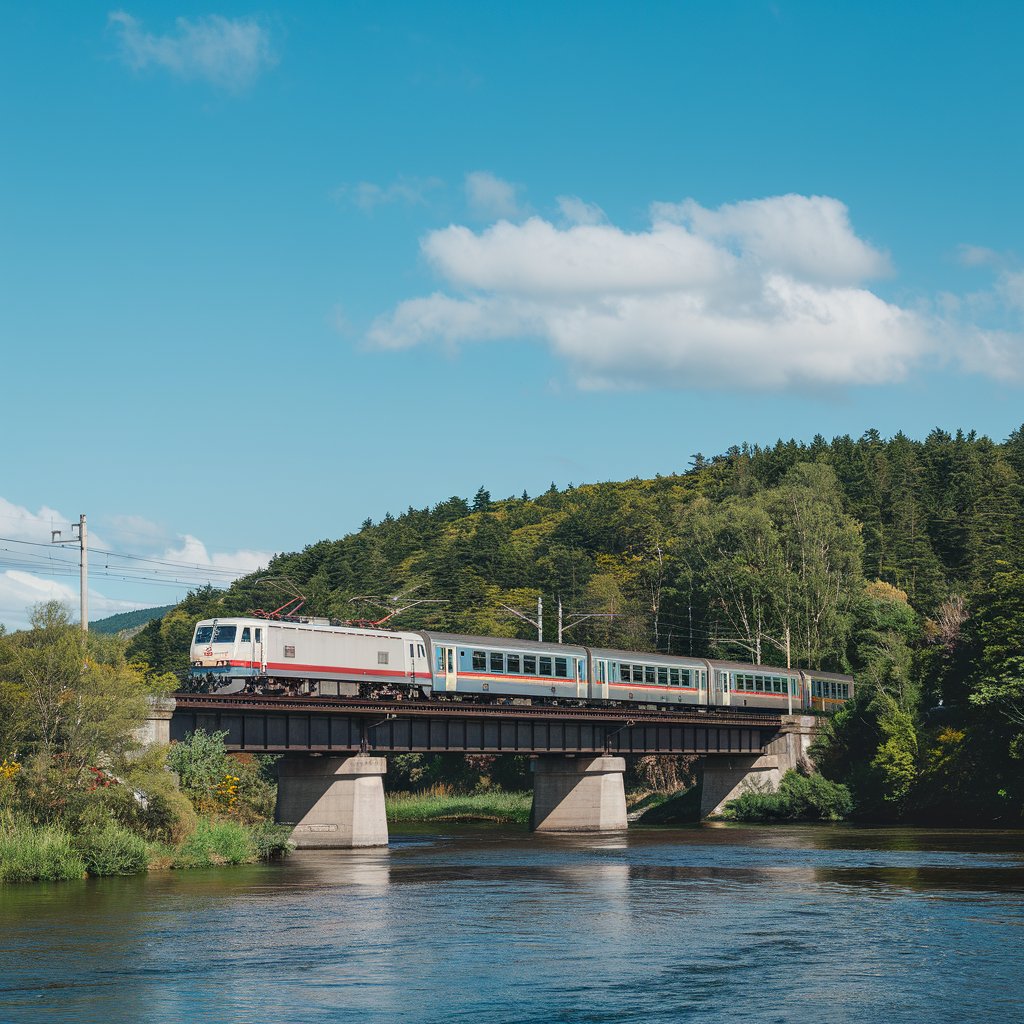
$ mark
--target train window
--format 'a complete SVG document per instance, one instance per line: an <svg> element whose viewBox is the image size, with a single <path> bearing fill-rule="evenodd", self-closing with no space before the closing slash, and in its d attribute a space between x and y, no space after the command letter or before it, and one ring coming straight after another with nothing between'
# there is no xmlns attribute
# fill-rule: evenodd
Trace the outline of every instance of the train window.
<svg viewBox="0 0 1024 1024"><path fill-rule="evenodd" d="M490 668L491 672L504 672L504 655L501 653L496 653L492 652L490 655Z"/></svg>
<svg viewBox="0 0 1024 1024"><path fill-rule="evenodd" d="M410 642L409 647L409 654L410 658L415 658L414 644Z"/></svg>
<svg viewBox="0 0 1024 1024"><path fill-rule="evenodd" d="M660 666L657 671L658 675L658 679L657 680L660 685L668 685L668 669Z"/></svg>
<svg viewBox="0 0 1024 1024"><path fill-rule="evenodd" d="M378 651L378 665L385 665L389 664L389 651Z"/></svg>
<svg viewBox="0 0 1024 1024"><path fill-rule="evenodd" d="M444 672L444 653L442 648L435 648L436 654L436 666L438 672Z"/></svg>
<svg viewBox="0 0 1024 1024"><path fill-rule="evenodd" d="M262 629L258 627L255 630L255 642L259 643L262 642Z"/></svg>
<svg viewBox="0 0 1024 1024"><path fill-rule="evenodd" d="M214 628L212 643L235 643L237 628L235 625L224 626L226 625L219 625Z"/></svg>
<svg viewBox="0 0 1024 1024"><path fill-rule="evenodd" d="M631 672L632 670L630 665L625 663L620 663L620 678L622 682L631 682Z"/></svg>
<svg viewBox="0 0 1024 1024"><path fill-rule="evenodd" d="M213 626L202 626L197 628L194 639L194 644L206 644L211 641L213 633Z"/></svg>
<svg viewBox="0 0 1024 1024"><path fill-rule="evenodd" d="M542 676L552 676L552 659L548 656L539 656L539 674Z"/></svg>
<svg viewBox="0 0 1024 1024"><path fill-rule="evenodd" d="M247 642L251 642L251 631L249 627L246 627L242 629L241 642L245 643Z"/></svg>
<svg viewBox="0 0 1024 1024"><path fill-rule="evenodd" d="M485 671L487 666L486 661L486 653L482 651L472 651L472 667L474 671Z"/></svg>
<svg viewBox="0 0 1024 1024"><path fill-rule="evenodd" d="M554 674L556 677L565 678L568 676L568 672L567 659L563 657L556 657L554 660Z"/></svg>
<svg viewBox="0 0 1024 1024"><path fill-rule="evenodd" d="M692 686L690 670L686 669L682 669L679 671L680 679L680 685L687 687Z"/></svg>
<svg viewBox="0 0 1024 1024"><path fill-rule="evenodd" d="M843 699L847 699L849 695L849 688L848 684L843 683L842 686L842 695Z"/></svg>
<svg viewBox="0 0 1024 1024"><path fill-rule="evenodd" d="M646 666L644 672L645 681L649 684L654 684L656 681L656 669L652 666Z"/></svg>
<svg viewBox="0 0 1024 1024"><path fill-rule="evenodd" d="M680 673L679 669L673 668L669 670L670 678L670 685L680 685Z"/></svg>
<svg viewBox="0 0 1024 1024"><path fill-rule="evenodd" d="M509 673L513 673L518 674L520 671L520 655L516 654L508 654L506 657L506 671Z"/></svg>
<svg viewBox="0 0 1024 1024"><path fill-rule="evenodd" d="M537 674L536 660L536 656L528 655L523 655L523 670L524 674L533 675Z"/></svg>
<svg viewBox="0 0 1024 1024"><path fill-rule="evenodd" d="M420 657L425 657L425 647L421 644L417 644L418 653ZM257 638L258 640L258 635Z"/></svg>

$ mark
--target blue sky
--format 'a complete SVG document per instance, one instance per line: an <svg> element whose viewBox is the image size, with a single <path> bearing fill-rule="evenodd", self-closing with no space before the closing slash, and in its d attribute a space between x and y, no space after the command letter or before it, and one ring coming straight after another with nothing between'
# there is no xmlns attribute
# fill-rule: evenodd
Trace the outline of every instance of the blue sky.
<svg viewBox="0 0 1024 1024"><path fill-rule="evenodd" d="M3 362L0 582L0 621L18 626L29 599L77 594L76 581L41 564L50 528L85 512L106 555L93 580L93 613L174 600L202 577L221 581L277 552L348 532L365 519L488 487L496 495L684 469L693 453L790 436L967 427L1001 439L1022 422L1024 276L1020 262L1024 8L1015 3L778 3L520 4L5 4L0 59L0 340Z"/></svg>

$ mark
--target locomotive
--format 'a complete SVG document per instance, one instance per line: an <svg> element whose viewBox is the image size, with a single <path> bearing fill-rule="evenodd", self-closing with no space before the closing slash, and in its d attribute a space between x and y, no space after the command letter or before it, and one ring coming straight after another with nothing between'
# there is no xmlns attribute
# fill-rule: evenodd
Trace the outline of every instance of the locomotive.
<svg viewBox="0 0 1024 1024"><path fill-rule="evenodd" d="M190 674L193 684L217 693L256 693L336 697L391 698L623 706L658 706L751 707L790 713L835 710L854 695L854 677L845 674L506 638L333 625L326 619L275 620L233 617L202 620L197 624L190 649Z"/></svg>

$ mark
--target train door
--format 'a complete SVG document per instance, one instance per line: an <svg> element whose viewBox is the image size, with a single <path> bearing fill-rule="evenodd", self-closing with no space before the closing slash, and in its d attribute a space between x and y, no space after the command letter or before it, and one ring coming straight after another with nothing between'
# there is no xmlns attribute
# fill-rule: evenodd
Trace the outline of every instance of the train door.
<svg viewBox="0 0 1024 1024"><path fill-rule="evenodd" d="M730 691L729 672L722 670L716 670L715 674L716 678L716 703L720 706L729 706L730 702Z"/></svg>
<svg viewBox="0 0 1024 1024"><path fill-rule="evenodd" d="M449 691L457 690L456 650L454 646L439 645L437 649L439 653L439 668L444 677L444 690Z"/></svg>
<svg viewBox="0 0 1024 1024"><path fill-rule="evenodd" d="M577 698L587 699L588 694L587 662L585 658L575 658L576 666L577 692Z"/></svg>
<svg viewBox="0 0 1024 1024"><path fill-rule="evenodd" d="M594 666L594 685L593 696L598 699L608 700L609 667L609 662L605 659L595 659L593 664Z"/></svg>
<svg viewBox="0 0 1024 1024"><path fill-rule="evenodd" d="M253 642L252 657L253 667L258 667L261 674L265 674L266 669L266 665L262 627L253 627Z"/></svg>

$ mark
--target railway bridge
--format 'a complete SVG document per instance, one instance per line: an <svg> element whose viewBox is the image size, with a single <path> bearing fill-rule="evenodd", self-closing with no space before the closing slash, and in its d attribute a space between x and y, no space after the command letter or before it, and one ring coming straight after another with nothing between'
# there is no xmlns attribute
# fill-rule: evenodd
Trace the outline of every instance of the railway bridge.
<svg viewBox="0 0 1024 1024"><path fill-rule="evenodd" d="M606 831L627 827L623 776L627 754L698 754L702 791L701 814L708 817L748 786L774 784L807 753L818 721L814 716L762 713L740 708L609 709L444 702L190 694L181 693L153 707L147 737L156 743L183 739L196 730L225 732L228 751L281 754L276 820L293 826L293 841L300 847L342 847L387 845L383 782L389 753L428 752L531 755L534 785L531 828L538 831Z"/></svg>

